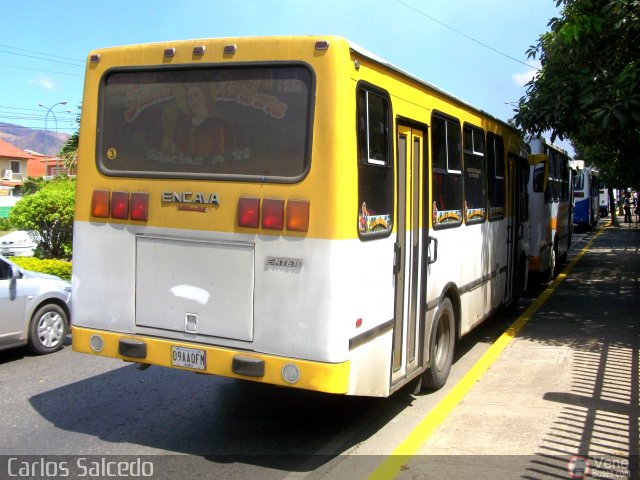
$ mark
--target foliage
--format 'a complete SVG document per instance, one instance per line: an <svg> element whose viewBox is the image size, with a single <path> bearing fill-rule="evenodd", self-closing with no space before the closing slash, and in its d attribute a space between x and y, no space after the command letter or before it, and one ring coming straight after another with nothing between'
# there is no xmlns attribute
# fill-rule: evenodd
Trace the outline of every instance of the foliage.
<svg viewBox="0 0 640 480"><path fill-rule="evenodd" d="M41 189L45 185L47 181L44 177L25 177L23 181L21 188L22 195L29 195L35 193Z"/></svg>
<svg viewBox="0 0 640 480"><path fill-rule="evenodd" d="M0 218L0 236L5 234L12 230L13 230L13 228L9 219L7 218Z"/></svg>
<svg viewBox="0 0 640 480"><path fill-rule="evenodd" d="M16 228L36 232L39 236L39 241L36 251L36 256L43 258L67 258L71 256L72 248L72 237L75 196L75 181L65 177L59 177L49 182L33 195L26 196L18 202L12 210L9 217L12 225Z"/></svg>
<svg viewBox="0 0 640 480"><path fill-rule="evenodd" d="M59 154L59 155L67 172L76 172L77 168L77 153L79 142L79 130L76 130L67 140L63 146ZM79 126L81 117L81 105L78 105L78 111L75 122Z"/></svg>
<svg viewBox="0 0 640 480"><path fill-rule="evenodd" d="M40 259L32 257L11 257L10 260L24 269L58 276L66 280L70 280L72 271L72 263L68 261L53 259Z"/></svg>
<svg viewBox="0 0 640 480"><path fill-rule="evenodd" d="M520 99L515 119L516 124L528 133L537 135L550 130L553 138L570 138L585 154L596 153L591 163L596 163L601 170L612 163L612 171L624 172L628 184L640 185L640 169L636 158L640 143L640 0L557 0L557 6L563 5L561 18L552 18L549 24L551 31L540 36L537 44L530 47L527 53L530 58L539 58L542 66L537 75L527 84L525 96Z"/></svg>

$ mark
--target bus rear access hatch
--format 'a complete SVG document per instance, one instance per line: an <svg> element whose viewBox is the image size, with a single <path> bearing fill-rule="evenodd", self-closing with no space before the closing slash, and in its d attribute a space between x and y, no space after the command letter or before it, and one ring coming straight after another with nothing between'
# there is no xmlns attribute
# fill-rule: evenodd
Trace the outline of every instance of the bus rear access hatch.
<svg viewBox="0 0 640 480"><path fill-rule="evenodd" d="M136 326L246 341L253 341L254 250L253 243L235 242L217 242L181 239L166 237L139 235L136 242Z"/></svg>

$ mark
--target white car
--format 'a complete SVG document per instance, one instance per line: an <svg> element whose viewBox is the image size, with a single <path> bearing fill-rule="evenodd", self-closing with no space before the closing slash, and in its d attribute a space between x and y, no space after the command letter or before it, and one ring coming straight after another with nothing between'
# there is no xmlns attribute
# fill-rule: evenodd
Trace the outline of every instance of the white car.
<svg viewBox="0 0 640 480"><path fill-rule="evenodd" d="M33 256L37 243L33 238L37 238L37 233L25 231L14 231L0 237L0 254L6 257L11 256Z"/></svg>
<svg viewBox="0 0 640 480"><path fill-rule="evenodd" d="M62 348L64 340L70 329L70 306L71 284L59 277L26 270L19 267L0 255L0 350L27 345L32 352L38 354L52 353Z"/></svg>

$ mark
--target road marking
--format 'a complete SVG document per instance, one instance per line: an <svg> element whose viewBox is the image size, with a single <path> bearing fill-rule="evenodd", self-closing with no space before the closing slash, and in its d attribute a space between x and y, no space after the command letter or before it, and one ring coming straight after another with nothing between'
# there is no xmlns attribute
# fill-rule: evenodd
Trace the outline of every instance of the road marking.
<svg viewBox="0 0 640 480"><path fill-rule="evenodd" d="M567 277L571 271L591 247L593 241L611 224L609 223L598 231L545 289L540 295L489 348L467 373L452 389L420 422L414 429L376 469L369 477L370 480L386 480L393 479L413 457L421 446L427 441L436 429L448 416L485 372L495 361L506 347L531 318L542 306L556 289Z"/></svg>

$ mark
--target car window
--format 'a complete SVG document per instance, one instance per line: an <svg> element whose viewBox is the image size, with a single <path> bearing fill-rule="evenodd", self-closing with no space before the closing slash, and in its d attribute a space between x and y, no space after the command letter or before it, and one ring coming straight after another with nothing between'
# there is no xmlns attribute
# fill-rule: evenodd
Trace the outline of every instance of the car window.
<svg viewBox="0 0 640 480"><path fill-rule="evenodd" d="M0 260L0 280L4 280L9 279L11 268L10 270L10 265L4 261Z"/></svg>

